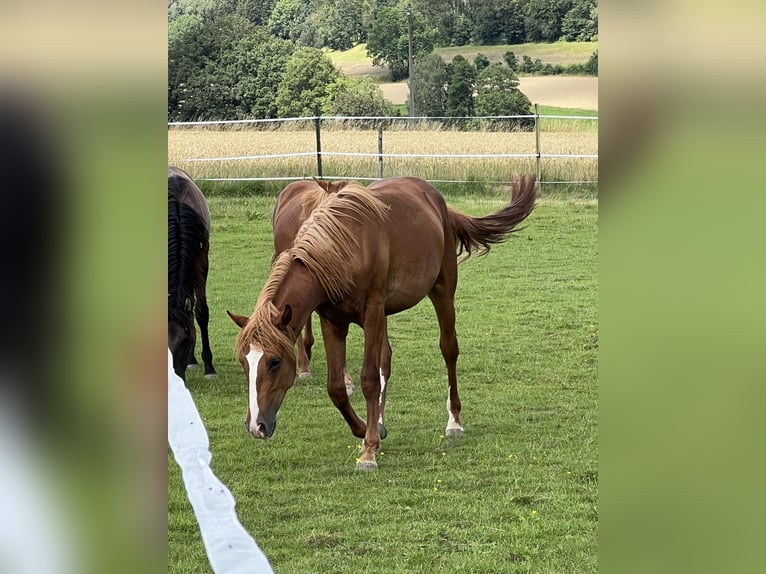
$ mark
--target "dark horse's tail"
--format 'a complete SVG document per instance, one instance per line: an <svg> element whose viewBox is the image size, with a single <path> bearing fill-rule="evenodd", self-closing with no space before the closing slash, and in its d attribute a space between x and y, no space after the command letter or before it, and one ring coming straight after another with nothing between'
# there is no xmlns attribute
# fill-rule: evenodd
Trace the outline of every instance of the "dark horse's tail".
<svg viewBox="0 0 766 574"><path fill-rule="evenodd" d="M450 208L448 209L450 222L460 246L458 254L466 252L465 260L475 253L482 255L488 253L492 245L505 241L510 233L520 230L516 226L525 219L534 209L536 197L536 181L534 176L528 176L515 180L512 186L512 198L511 203L496 213L480 217L474 217L460 213Z"/></svg>
<svg viewBox="0 0 766 574"><path fill-rule="evenodd" d="M168 203L168 310L169 318L183 325L193 317L194 301L194 291L197 273L196 264L199 255L202 251L205 238L205 224L193 208L179 201L169 178Z"/></svg>

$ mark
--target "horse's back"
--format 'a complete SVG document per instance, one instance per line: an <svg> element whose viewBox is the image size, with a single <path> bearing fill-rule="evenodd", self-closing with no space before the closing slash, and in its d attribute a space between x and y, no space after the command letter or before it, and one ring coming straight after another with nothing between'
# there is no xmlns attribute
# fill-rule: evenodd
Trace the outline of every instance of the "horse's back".
<svg viewBox="0 0 766 574"><path fill-rule="evenodd" d="M406 246L410 241L418 243L434 242L444 246L448 221L448 210L445 200L438 191L426 181L411 177L404 177L381 180L369 186L369 190L389 207L389 216L384 224L389 230L389 235L399 243Z"/></svg>
<svg viewBox="0 0 766 574"><path fill-rule="evenodd" d="M168 193L177 201L192 208L200 217L204 225L206 232L209 233L211 225L211 217L207 201L197 185L188 173L181 169L174 166L168 166Z"/></svg>
<svg viewBox="0 0 766 574"><path fill-rule="evenodd" d="M375 230L368 236L373 249L379 251L387 270L387 313L394 313L416 304L432 287L442 272L444 265L451 265L451 259L456 259L454 238L448 231L448 215L446 203L440 193L428 183L417 178L405 177L382 180L369 186L369 190L389 207L389 213L380 230Z"/></svg>

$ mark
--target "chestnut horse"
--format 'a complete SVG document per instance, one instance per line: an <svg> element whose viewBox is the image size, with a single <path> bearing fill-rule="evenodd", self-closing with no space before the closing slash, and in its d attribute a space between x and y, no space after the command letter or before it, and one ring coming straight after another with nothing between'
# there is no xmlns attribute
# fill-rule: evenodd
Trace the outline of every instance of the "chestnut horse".
<svg viewBox="0 0 766 574"><path fill-rule="evenodd" d="M204 365L204 377L208 379L217 378L208 336L209 311L206 298L210 225L210 212L205 198L190 176L179 168L168 166L168 345L173 356L174 370L184 380L187 367L193 368L198 366L194 353L196 334L194 324L194 315L200 327L202 342L202 357Z"/></svg>
<svg viewBox="0 0 766 574"><path fill-rule="evenodd" d="M449 385L447 437L463 434L456 371L458 344L455 329L454 295L457 287L458 255L465 250L466 256L487 253L492 245L504 241L534 209L537 188L533 176L514 181L511 202L496 213L476 218L452 210L438 191L424 180L407 177L379 181L367 188L352 181L316 208L297 232L293 246L278 255L250 318L231 314L240 328L235 345L249 385L249 401L245 425L254 438L268 438L275 432L277 411L295 378L295 343L298 333L314 310L319 313L327 359L329 396L350 427L353 435L364 439L356 467L359 471L377 468L376 455L381 441L380 414L390 373L391 351L387 335L387 316L406 310L428 296L435 308L440 330L440 348L446 365ZM364 330L364 350L361 385L366 405L366 422L354 412L343 383L348 327L353 321Z"/></svg>
<svg viewBox="0 0 766 574"><path fill-rule="evenodd" d="M292 246L297 233L303 223L315 208L331 195L337 193L347 182L333 182L312 179L294 182L288 185L278 196L272 218L275 251L272 263L276 260L278 255ZM310 362L314 340L311 315L309 317L304 328L297 333L298 359L298 378L307 378L311 377L310 368ZM346 369L344 377L348 395L352 395L353 383Z"/></svg>

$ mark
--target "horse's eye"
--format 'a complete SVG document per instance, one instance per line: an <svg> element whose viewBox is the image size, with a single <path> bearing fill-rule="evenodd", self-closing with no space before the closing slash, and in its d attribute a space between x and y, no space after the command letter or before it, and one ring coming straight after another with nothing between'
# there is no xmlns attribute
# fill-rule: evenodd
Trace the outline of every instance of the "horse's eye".
<svg viewBox="0 0 766 574"><path fill-rule="evenodd" d="M281 364L281 360L278 356L268 361L267 365L267 369L271 372L275 372L279 368Z"/></svg>

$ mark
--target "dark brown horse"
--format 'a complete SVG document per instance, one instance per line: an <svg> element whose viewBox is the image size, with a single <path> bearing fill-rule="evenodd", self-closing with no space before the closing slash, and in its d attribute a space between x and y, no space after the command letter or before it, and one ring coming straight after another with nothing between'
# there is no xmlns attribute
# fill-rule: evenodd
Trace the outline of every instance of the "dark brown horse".
<svg viewBox="0 0 766 574"><path fill-rule="evenodd" d="M343 181L334 183L327 181L313 179L294 182L288 185L279 195L275 206L272 219L275 254L272 262L276 260L278 255L292 246L299 229L314 209L332 194L337 193L347 182ZM298 378L307 378L311 377L310 368L310 362L314 340L311 315L306 322L306 326L297 334L298 357ZM346 369L344 377L348 395L352 395L353 383Z"/></svg>
<svg viewBox="0 0 766 574"><path fill-rule="evenodd" d="M195 315L200 328L202 340L202 355L205 379L217 378L208 336L209 311L206 298L210 225L210 212L205 198L190 176L179 168L168 166L168 345L173 355L174 371L184 380L187 367L198 367L194 352L196 333L194 323Z"/></svg>
<svg viewBox="0 0 766 574"><path fill-rule="evenodd" d="M427 295L435 308L440 329L440 348L447 367L449 387L447 436L457 436L464 432L460 419L461 402L458 395L456 369L458 346L455 330L454 295L457 287L458 249L468 256L489 251L491 245L501 242L533 211L536 195L535 179L530 177L517 180L513 185L511 203L496 213L482 217L467 216L448 207L439 192L427 182L414 178L398 178L380 181L366 188L353 181L316 208L298 231L292 246L277 257L251 317L231 316L241 328L235 345L249 384L249 402L245 425L255 438L268 438L274 433L278 408L295 378L295 343L297 334L315 309L320 317L328 365L328 393L356 436L365 438L356 469L374 469L381 438L380 415L391 366L391 351L387 335L387 316L411 308ZM364 352L361 385L366 404L366 422L356 415L346 393L342 375L346 357L346 338L351 322L360 325L364 331Z"/></svg>

